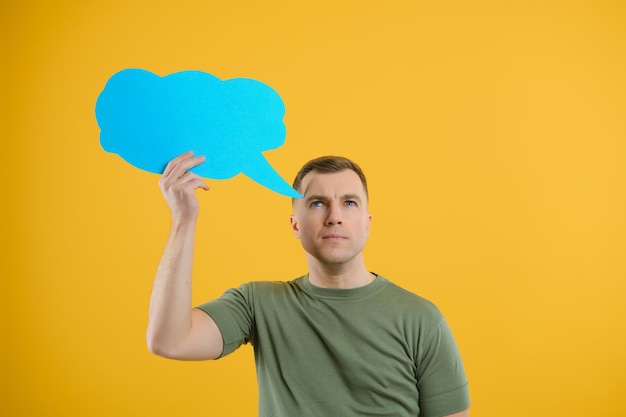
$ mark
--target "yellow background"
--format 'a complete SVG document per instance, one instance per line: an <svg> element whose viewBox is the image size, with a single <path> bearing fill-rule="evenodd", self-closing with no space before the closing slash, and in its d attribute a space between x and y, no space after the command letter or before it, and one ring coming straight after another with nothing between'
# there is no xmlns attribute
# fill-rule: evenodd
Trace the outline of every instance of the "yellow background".
<svg viewBox="0 0 626 417"><path fill-rule="evenodd" d="M626 4L621 1L536 2L456 1L137 1L102 1L4 1L0 7L1 40L2 242L0 320L2 324L0 414L8 416L109 416L256 415L256 383L250 346L218 362L182 363L149 355L144 339L151 282L168 231L169 215L157 185L158 176L138 170L100 148L94 104L109 77L121 69L138 66L162 75L186 69L204 70L221 78L250 77L271 85L286 103L287 142L265 156L289 182L303 161L324 154L343 154L361 163L371 183L373 230L365 256L370 269L435 302L445 313L461 348L471 386L472 416L622 416L626 391L626 256L626 167ZM201 303L246 280L290 279L305 272L304 257L289 228L290 201L241 176L227 181L211 181L212 191L200 195L202 207L196 257L194 303Z"/></svg>

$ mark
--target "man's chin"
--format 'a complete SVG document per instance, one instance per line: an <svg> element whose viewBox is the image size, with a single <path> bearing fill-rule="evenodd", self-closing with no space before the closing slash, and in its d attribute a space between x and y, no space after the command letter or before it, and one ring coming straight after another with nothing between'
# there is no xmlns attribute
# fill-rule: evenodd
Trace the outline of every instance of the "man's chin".
<svg viewBox="0 0 626 417"><path fill-rule="evenodd" d="M318 254L312 255L316 260L320 264L329 266L338 267L349 264L357 255L352 253L316 253Z"/></svg>

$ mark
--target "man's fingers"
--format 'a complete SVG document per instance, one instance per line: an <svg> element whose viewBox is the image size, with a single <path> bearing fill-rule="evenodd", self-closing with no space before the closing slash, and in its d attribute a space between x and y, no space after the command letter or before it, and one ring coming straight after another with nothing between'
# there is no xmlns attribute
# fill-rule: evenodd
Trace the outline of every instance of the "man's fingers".
<svg viewBox="0 0 626 417"><path fill-rule="evenodd" d="M181 178L181 185L185 186L189 186L193 188L193 189L200 188L205 190L209 190L210 188L206 182L202 178L196 174L189 172L185 172Z"/></svg>
<svg viewBox="0 0 626 417"><path fill-rule="evenodd" d="M192 154L190 157L181 159L178 163L174 165L172 170L169 175L175 178L183 176L187 171L204 162L206 157L200 156L194 158Z"/></svg>
<svg viewBox="0 0 626 417"><path fill-rule="evenodd" d="M161 188L165 190L175 186L191 178L201 178L195 174L189 172L188 170L204 162L206 158L203 156L194 157L193 151L190 151L180 155L169 162L164 172L159 181ZM208 186L201 180L202 183L196 188L208 189Z"/></svg>
<svg viewBox="0 0 626 417"><path fill-rule="evenodd" d="M192 157L193 155L193 151L188 151L182 154L181 154L169 161L163 173L163 175L169 175L174 168L181 162L179 161Z"/></svg>
<svg viewBox="0 0 626 417"><path fill-rule="evenodd" d="M188 170L204 162L206 158L204 156L200 156L194 157L193 151L188 151L178 156L170 161L167 165L164 171L163 176L169 176L180 177Z"/></svg>
<svg viewBox="0 0 626 417"><path fill-rule="evenodd" d="M209 190L210 188L206 182L198 175L187 171L183 173L180 177L161 177L159 184L164 193L174 192L175 194L179 190L185 192L183 193L192 192L198 188L205 190Z"/></svg>

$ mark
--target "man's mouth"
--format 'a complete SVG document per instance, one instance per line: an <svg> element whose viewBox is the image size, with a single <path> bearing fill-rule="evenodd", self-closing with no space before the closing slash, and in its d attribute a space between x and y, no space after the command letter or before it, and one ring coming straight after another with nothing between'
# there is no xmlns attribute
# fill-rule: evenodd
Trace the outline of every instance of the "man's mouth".
<svg viewBox="0 0 626 417"><path fill-rule="evenodd" d="M341 240L346 239L348 238L344 236L339 234L326 234L328 235L324 235L323 238L325 240Z"/></svg>

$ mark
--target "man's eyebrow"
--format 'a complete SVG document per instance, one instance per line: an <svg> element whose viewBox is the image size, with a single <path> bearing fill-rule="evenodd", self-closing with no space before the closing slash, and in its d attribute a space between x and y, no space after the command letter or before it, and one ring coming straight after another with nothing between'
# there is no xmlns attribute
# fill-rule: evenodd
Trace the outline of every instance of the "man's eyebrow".
<svg viewBox="0 0 626 417"><path fill-rule="evenodd" d="M305 198L306 203L307 202L314 201L325 201L329 200L329 197L324 196L320 195L312 195ZM355 200L361 203L361 199L359 195L355 194L345 194L340 198L343 200Z"/></svg>
<svg viewBox="0 0 626 417"><path fill-rule="evenodd" d="M343 201L344 200L355 200L359 202L361 201L361 198L356 194L346 194L342 196Z"/></svg>
<svg viewBox="0 0 626 417"><path fill-rule="evenodd" d="M327 197L319 195L312 195L305 198L306 203L307 202L320 200L318 201L327 201L328 199Z"/></svg>

